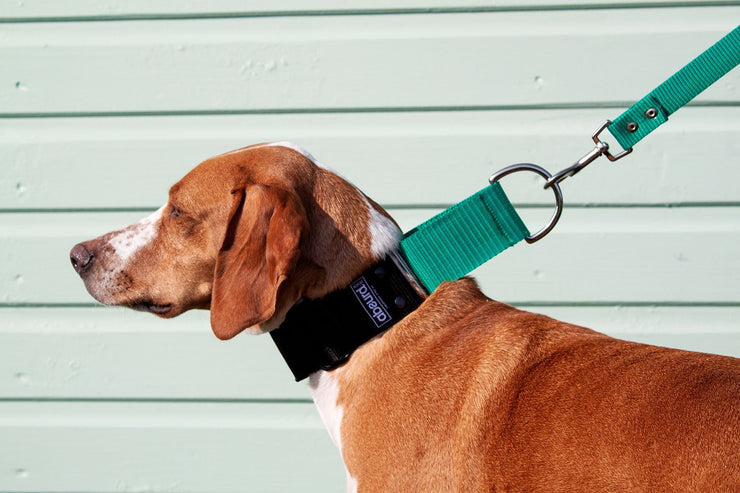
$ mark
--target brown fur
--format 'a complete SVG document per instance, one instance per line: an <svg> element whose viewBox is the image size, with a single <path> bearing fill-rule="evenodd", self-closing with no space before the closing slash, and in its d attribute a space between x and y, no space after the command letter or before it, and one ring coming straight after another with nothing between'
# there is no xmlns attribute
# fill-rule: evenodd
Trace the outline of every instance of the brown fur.
<svg viewBox="0 0 740 493"><path fill-rule="evenodd" d="M516 309L487 299L470 278L441 285L414 313L355 352L347 364L332 373L339 387L338 402L344 413L341 430L342 453L349 472L363 492L596 491L740 491L740 360L625 342L582 328ZM92 295L105 303L133 306L149 303L172 306L163 316L172 317L190 308L210 308L213 331L225 340L248 328L264 331L276 326L297 299L318 297L343 286L377 260L371 250L368 206L387 213L348 183L288 148L258 146L219 156L201 164L173 186L154 238L120 266L109 243L115 232L81 244L93 255L93 263L80 273Z"/></svg>
<svg viewBox="0 0 740 493"><path fill-rule="evenodd" d="M470 278L441 285L420 308L384 335L360 348L340 376L340 403L344 408L342 435L345 463L362 491L476 491L740 491L740 431L740 366L737 359L668 349L622 341L582 328L516 309L485 298Z"/></svg>

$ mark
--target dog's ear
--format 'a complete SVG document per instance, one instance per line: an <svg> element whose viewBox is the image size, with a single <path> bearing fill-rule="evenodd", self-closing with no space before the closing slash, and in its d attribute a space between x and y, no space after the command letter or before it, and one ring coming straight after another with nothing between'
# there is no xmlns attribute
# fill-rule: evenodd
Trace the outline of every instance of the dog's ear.
<svg viewBox="0 0 740 493"><path fill-rule="evenodd" d="M269 320L276 313L279 288L294 269L300 255L300 241L308 226L305 211L298 197L291 191L263 185L247 184L232 191L233 200L225 236L216 263L211 303L211 326L218 339L230 339L246 328Z"/></svg>

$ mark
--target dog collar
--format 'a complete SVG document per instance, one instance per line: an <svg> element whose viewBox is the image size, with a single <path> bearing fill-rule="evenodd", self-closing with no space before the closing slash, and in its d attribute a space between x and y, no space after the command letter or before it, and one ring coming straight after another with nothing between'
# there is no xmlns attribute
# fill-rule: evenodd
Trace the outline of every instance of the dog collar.
<svg viewBox="0 0 740 493"><path fill-rule="evenodd" d="M417 308L424 301L424 292L411 274L403 259L397 254L391 254L353 280L348 287L333 292L319 299L300 301L289 310L284 321L279 327L269 333L298 382L317 370L331 370L346 362L354 351L362 345L390 328Z"/></svg>
<svg viewBox="0 0 740 493"><path fill-rule="evenodd" d="M331 370L346 362L357 348L388 329L418 307L427 293L432 292L442 281L458 279L506 248L526 237L529 233L498 183L493 183L477 193L454 205L408 232L400 242L399 250L364 272L346 287L317 300L303 300L292 307L280 327L269 332L298 382L319 369Z"/></svg>

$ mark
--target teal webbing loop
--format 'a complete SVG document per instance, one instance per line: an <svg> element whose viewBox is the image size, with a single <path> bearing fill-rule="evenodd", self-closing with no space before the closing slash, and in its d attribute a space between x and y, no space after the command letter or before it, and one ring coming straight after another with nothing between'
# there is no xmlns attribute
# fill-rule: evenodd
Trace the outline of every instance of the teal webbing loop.
<svg viewBox="0 0 740 493"><path fill-rule="evenodd" d="M645 136L667 121L669 116L695 97L740 63L740 25L685 66L618 117L607 128L623 149L630 149Z"/></svg>
<svg viewBox="0 0 740 493"><path fill-rule="evenodd" d="M401 251L416 277L431 294L442 281L459 279L497 254L528 236L529 232L498 183L494 183L442 212L407 233L401 241Z"/></svg>

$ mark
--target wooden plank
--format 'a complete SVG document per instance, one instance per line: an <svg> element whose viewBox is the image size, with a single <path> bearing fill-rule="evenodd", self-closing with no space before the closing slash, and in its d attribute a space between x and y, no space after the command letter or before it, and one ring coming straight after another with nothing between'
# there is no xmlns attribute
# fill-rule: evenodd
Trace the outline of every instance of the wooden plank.
<svg viewBox="0 0 740 493"><path fill-rule="evenodd" d="M311 399L306 383L296 383L270 337L240 337L228 343L221 342L211 333L208 312L200 311L188 313L174 321L159 320L147 314L121 309L92 308L46 309L0 309L0 344L5 350L0 366L7 377L0 384L0 396L20 398L123 398L247 400L262 399Z"/></svg>
<svg viewBox="0 0 740 493"><path fill-rule="evenodd" d="M101 17L110 18L235 15L270 15L292 13L307 13L380 11L387 12L411 10L461 10L490 9L503 10L507 9L570 8L580 8L584 6L627 6L644 4L646 0L594 0L587 2L580 0L466 0L462 2L452 2L448 0L354 0L350 2L343 0L328 0L314 1L309 4L302 0L283 0L268 2L257 0L190 0L186 2L169 0L76 0L61 2L44 2L37 0L26 0L22 2L6 2L0 11L0 20L4 21L22 19L26 20ZM677 2L670 0L652 0L651 5L672 5Z"/></svg>
<svg viewBox="0 0 740 493"><path fill-rule="evenodd" d="M489 296L512 302L560 301L585 302L623 301L632 303L671 302L737 303L740 292L740 261L732 244L740 233L740 208L699 208L653 209L632 208L628 209L593 209L565 210L555 234L537 243L511 248L473 272ZM522 210L522 218L534 229L548 220L551 210Z"/></svg>
<svg viewBox="0 0 740 493"><path fill-rule="evenodd" d="M0 209L158 207L166 198L167 188L203 159L255 142L288 140L301 144L323 162L337 169L382 204L452 204L483 185L494 170L516 162L536 162L554 171L564 168L590 149L590 135L602 119L619 114L617 109L556 110L323 114L20 119L0 119ZM563 186L568 204L640 204L738 202L737 186L740 173L733 156L740 155L740 107L722 108L688 107L672 117L671 121L642 142L628 158L615 164L598 161ZM514 176L505 181L507 191L517 203L552 204L551 193L542 191L525 173L524 181Z"/></svg>
<svg viewBox="0 0 740 493"><path fill-rule="evenodd" d="M686 208L591 208L566 210L557 229L545 240L531 246L521 245L510 249L474 273L491 296L511 303L532 302L713 302L736 303L740 292L740 279L736 246L740 241L740 207L690 207ZM92 301L69 264L67 253L75 243L88 239L139 219L143 213L0 213L0 304L49 303L87 303ZM391 211L406 231L438 210L408 209ZM552 212L548 209L521 209L524 218L533 230L547 220Z"/></svg>
<svg viewBox="0 0 740 493"><path fill-rule="evenodd" d="M0 465L0 490L8 492L91 492L102 493L126 491L249 492L341 492L344 487L344 470L338 452L331 442L312 404L204 404L192 403L0 402Z"/></svg>
<svg viewBox="0 0 740 493"><path fill-rule="evenodd" d="M568 11L409 15L273 17L134 22L17 23L4 25L0 57L0 105L4 114L29 114L212 111L262 111L306 109L524 106L619 103L630 102L639 98L736 26L740 7L631 9ZM705 102L738 102L739 70L735 70L696 99ZM619 68L617 72L583 62L594 59ZM617 73L629 74L629 80L613 76ZM653 19L662 19L657 29Z"/></svg>
<svg viewBox="0 0 740 493"><path fill-rule="evenodd" d="M210 332L207 312L191 312L173 320L165 321L149 315L120 309L97 308L1 308L0 313L0 346L4 350L0 362L0 399L83 399L189 400L223 402L302 400L308 402L310 397L306 383L296 383L269 337L243 335L225 343L217 340ZM524 309L595 329L619 338L683 349L740 357L740 307L672 306L668 307L592 306L528 306Z"/></svg>

